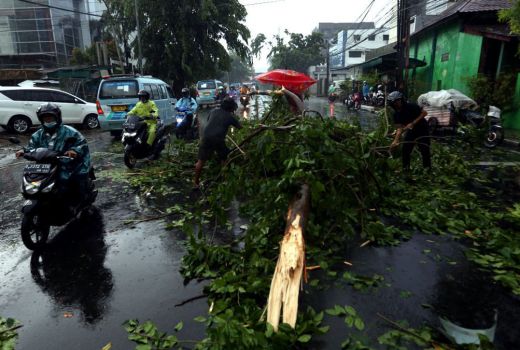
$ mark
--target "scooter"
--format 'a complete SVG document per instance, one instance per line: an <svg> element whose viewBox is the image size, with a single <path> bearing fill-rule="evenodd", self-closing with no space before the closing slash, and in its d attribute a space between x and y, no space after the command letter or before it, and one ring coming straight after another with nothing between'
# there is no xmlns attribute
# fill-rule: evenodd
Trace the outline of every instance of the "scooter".
<svg viewBox="0 0 520 350"><path fill-rule="evenodd" d="M488 130L485 136L484 146L488 148L493 148L499 145L503 142L505 136L503 127L501 125L501 110L494 106L490 106L487 115L489 122ZM458 119L464 124L468 124L478 128L483 127L486 121L486 117L477 112L466 109L461 109L456 111L452 104L450 107L451 112L458 116Z"/></svg>
<svg viewBox="0 0 520 350"><path fill-rule="evenodd" d="M199 138L199 125L197 115L193 114L192 109L185 107L177 108L176 123L176 127L175 134L178 139L193 140ZM190 118L189 116L193 116Z"/></svg>
<svg viewBox="0 0 520 350"><path fill-rule="evenodd" d="M98 193L94 184L95 177L93 167L89 171L87 193L83 194L61 185L58 178L61 168L74 164L75 159L65 156L61 153L45 148L39 148L31 152L25 153L23 157L28 160L34 162L25 166L23 174L22 193L25 200L22 209L21 237L24 244L28 249L34 250L41 249L47 242L51 226L61 226L86 211L94 203Z"/></svg>
<svg viewBox="0 0 520 350"><path fill-rule="evenodd" d="M240 98L240 102L244 108L246 108L248 104L249 106L250 96L248 95L241 95Z"/></svg>
<svg viewBox="0 0 520 350"><path fill-rule="evenodd" d="M164 148L167 141L167 136L165 132L165 126L159 118L157 122L156 136L152 146L148 145L147 141L148 135L148 127L144 120L149 120L153 117L142 118L138 116L130 115L132 116L128 116L124 124L123 122L123 131L122 142L124 146L124 163L128 168L133 169L136 164L138 159L142 159L146 157L151 157L151 159L155 159L159 158L161 152Z"/></svg>

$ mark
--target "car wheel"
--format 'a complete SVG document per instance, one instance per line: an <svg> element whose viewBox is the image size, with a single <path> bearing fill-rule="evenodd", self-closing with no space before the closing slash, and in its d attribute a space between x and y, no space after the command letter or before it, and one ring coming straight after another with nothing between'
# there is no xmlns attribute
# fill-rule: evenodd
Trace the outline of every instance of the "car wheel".
<svg viewBox="0 0 520 350"><path fill-rule="evenodd" d="M83 122L83 126L87 129L95 129L99 127L99 123L98 116L94 114L90 114L86 116Z"/></svg>
<svg viewBox="0 0 520 350"><path fill-rule="evenodd" d="M24 116L16 115L18 116L13 116L9 121L8 126L8 130L15 133L20 134L24 134L28 132L29 132L30 128L32 125L31 121L28 117Z"/></svg>

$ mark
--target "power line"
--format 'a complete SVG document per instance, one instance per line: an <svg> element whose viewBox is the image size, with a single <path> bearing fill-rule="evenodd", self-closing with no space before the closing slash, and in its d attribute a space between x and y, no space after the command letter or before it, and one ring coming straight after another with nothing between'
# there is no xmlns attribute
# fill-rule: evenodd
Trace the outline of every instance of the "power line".
<svg viewBox="0 0 520 350"><path fill-rule="evenodd" d="M281 2L283 2L286 0L272 0L270 1L266 1L254 3L244 4L241 5L245 6L252 6L266 4Z"/></svg>
<svg viewBox="0 0 520 350"><path fill-rule="evenodd" d="M44 7L61 10L63 11L81 14L88 15L95 17L101 17L103 16L92 13L82 11L74 10L69 9L51 5L47 5L39 3L34 1L26 0L19 0L19 1L35 5L39 5L36 7Z"/></svg>

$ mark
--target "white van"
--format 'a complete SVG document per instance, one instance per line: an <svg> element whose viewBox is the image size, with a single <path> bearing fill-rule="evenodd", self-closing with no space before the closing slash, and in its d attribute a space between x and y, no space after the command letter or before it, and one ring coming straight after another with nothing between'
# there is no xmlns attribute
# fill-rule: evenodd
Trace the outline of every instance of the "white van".
<svg viewBox="0 0 520 350"><path fill-rule="evenodd" d="M20 134L29 132L31 127L40 124L36 112L40 105L49 102L57 104L60 108L62 112L62 119L64 124L83 124L86 128L91 129L97 128L99 125L97 112L95 104L87 102L71 94L59 90L43 88L5 87L0 87L0 126L9 131Z"/></svg>
<svg viewBox="0 0 520 350"><path fill-rule="evenodd" d="M127 113L137 104L138 100L137 94L139 90L147 90L150 94L150 99L154 101L159 110L159 116L165 125L171 125L174 120L174 116L176 99L170 86L161 80L150 76L124 75L125 76L110 77L102 80L99 86L96 103L99 121L102 130L110 131L113 136L119 136Z"/></svg>

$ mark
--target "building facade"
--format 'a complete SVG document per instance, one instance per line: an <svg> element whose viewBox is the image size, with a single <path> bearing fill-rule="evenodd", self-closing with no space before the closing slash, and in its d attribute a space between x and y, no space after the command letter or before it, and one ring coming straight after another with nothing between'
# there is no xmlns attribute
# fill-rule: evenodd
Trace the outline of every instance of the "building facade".
<svg viewBox="0 0 520 350"><path fill-rule="evenodd" d="M330 48L329 56L330 58L330 66L333 68L341 68L365 62L367 53L373 50L389 44L389 33L387 29L381 28L380 29L362 30L343 30L338 33L337 36L336 44Z"/></svg>
<svg viewBox="0 0 520 350"><path fill-rule="evenodd" d="M85 0L33 0L29 1L19 0L0 0L0 68L47 68L68 65L74 47L84 49L92 44L90 21L100 18L102 7L94 6L99 1ZM94 8L95 12L90 12L90 8Z"/></svg>

